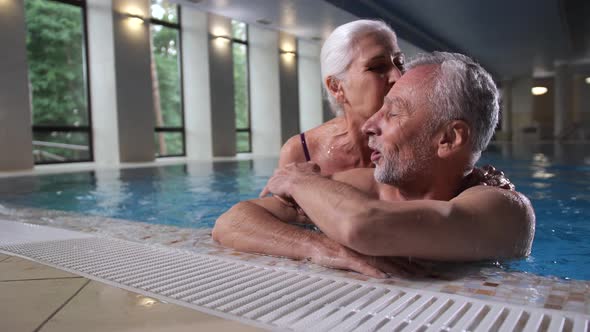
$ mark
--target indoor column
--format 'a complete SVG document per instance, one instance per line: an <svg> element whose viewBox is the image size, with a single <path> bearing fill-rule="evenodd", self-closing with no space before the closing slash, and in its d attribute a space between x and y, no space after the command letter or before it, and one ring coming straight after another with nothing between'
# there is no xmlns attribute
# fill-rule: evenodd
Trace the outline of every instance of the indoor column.
<svg viewBox="0 0 590 332"><path fill-rule="evenodd" d="M31 107L29 98L30 94L28 82L28 72L26 42L26 29L24 11L24 0L5 0L0 2L0 45L2 45L2 55L0 59L0 171L31 169L34 164L32 150Z"/></svg>
<svg viewBox="0 0 590 332"><path fill-rule="evenodd" d="M266 155L278 156L281 146L281 109L279 83L279 77L278 32L254 26L249 26L249 62L250 84L251 117L252 149L253 154L260 156Z"/></svg>

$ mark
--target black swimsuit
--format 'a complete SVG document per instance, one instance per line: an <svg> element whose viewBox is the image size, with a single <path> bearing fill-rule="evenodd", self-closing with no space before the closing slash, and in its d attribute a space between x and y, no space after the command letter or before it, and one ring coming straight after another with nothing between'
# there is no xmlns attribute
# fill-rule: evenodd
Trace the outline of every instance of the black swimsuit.
<svg viewBox="0 0 590 332"><path fill-rule="evenodd" d="M311 161L310 154L307 145L304 132L303 134L302 132L300 135L301 142L305 157L306 161Z"/></svg>

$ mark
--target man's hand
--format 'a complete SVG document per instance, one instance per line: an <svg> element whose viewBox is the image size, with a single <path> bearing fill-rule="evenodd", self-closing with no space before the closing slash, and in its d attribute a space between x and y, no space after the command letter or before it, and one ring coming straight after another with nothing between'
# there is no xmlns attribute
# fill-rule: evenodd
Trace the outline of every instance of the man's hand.
<svg viewBox="0 0 590 332"><path fill-rule="evenodd" d="M380 257L363 255L336 242L324 237L322 241L315 245L312 250L313 254L307 259L316 264L332 268L350 270L375 278L386 278L390 276L413 277L424 277L432 274L430 267L424 264L410 260L404 257Z"/></svg>
<svg viewBox="0 0 590 332"><path fill-rule="evenodd" d="M388 275L376 267L374 258L369 256L363 255L352 250L322 235L323 239L320 243L313 246L312 253L308 259L313 263L327 267L346 270L351 270L371 277L384 279L388 277Z"/></svg>
<svg viewBox="0 0 590 332"><path fill-rule="evenodd" d="M319 166L312 162L308 162L304 163L292 163L280 168L276 169L273 175L269 180L259 196L261 198L266 196L270 193L274 194L288 200L291 198L290 192L292 184L304 179L312 177L321 177L320 173L321 171Z"/></svg>

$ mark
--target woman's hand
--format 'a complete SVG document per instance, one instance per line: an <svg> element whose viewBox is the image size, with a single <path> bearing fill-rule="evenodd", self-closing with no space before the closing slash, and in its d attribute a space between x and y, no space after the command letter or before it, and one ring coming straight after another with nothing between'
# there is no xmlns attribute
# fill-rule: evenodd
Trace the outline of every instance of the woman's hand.
<svg viewBox="0 0 590 332"><path fill-rule="evenodd" d="M514 184L506 177L502 171L496 169L490 165L486 165L480 168L477 167L473 169L472 173L467 176L465 180L463 188L464 190L473 186L479 185L483 185L497 187L504 189L511 190L515 190Z"/></svg>

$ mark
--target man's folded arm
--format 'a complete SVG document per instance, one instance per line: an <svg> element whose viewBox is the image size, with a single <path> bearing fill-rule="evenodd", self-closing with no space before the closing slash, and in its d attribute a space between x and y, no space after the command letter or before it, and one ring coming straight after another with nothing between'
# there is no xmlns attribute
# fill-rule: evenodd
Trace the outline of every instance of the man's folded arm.
<svg viewBox="0 0 590 332"><path fill-rule="evenodd" d="M312 244L314 240L312 232L289 224L289 222L295 222L301 219L294 207L274 197L266 198L240 202L220 216L216 222L212 233L213 239L228 247L242 251L260 253L271 255L282 256L298 259L309 257Z"/></svg>
<svg viewBox="0 0 590 332"><path fill-rule="evenodd" d="M451 201L420 200L392 203L381 201L372 201L364 212L358 214L350 219L348 242L343 244L363 254L381 256L408 256L425 259L451 261L467 261L523 257L529 255L534 233L534 214L528 200L520 194L504 190L482 188L475 189Z"/></svg>

